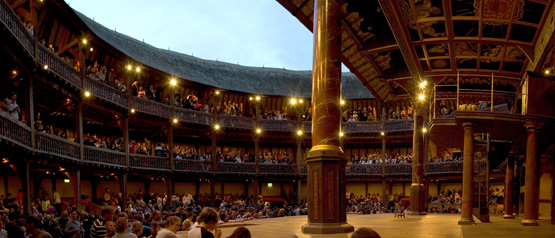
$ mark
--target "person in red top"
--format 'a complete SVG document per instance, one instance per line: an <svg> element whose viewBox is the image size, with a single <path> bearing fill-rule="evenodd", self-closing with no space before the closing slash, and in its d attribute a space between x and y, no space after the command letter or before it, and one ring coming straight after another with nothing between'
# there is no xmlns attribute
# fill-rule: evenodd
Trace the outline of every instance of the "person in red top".
<svg viewBox="0 0 555 238"><path fill-rule="evenodd" d="M22 204L23 202L23 194L22 189L19 189L17 194L17 198L18 204Z"/></svg>

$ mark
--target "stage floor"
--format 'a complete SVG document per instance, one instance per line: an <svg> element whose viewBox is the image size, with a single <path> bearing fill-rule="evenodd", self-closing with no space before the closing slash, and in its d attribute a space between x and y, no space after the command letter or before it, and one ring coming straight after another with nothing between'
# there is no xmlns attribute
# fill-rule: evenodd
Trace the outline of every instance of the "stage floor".
<svg viewBox="0 0 555 238"><path fill-rule="evenodd" d="M457 238L466 237L490 238L491 237L512 237L551 238L555 238L555 225L550 224L550 220L539 220L539 226L525 227L520 224L521 218L509 220L503 219L502 215L492 215L489 223L481 223L478 219L476 225L457 225L461 214L431 214L423 216L408 216L405 218L393 218L393 214L354 215L350 213L347 217L348 223L354 226L356 229L360 227L369 227L377 231L382 238L393 237ZM305 224L307 220L307 216L297 216L293 217L289 217L253 220L242 223L232 224L227 224L221 228L223 233L223 237L229 236L237 226L245 226L250 230L253 238L272 238L295 237L303 238L314 237L337 237L348 238L351 234L317 235L304 235L300 230L301 226Z"/></svg>

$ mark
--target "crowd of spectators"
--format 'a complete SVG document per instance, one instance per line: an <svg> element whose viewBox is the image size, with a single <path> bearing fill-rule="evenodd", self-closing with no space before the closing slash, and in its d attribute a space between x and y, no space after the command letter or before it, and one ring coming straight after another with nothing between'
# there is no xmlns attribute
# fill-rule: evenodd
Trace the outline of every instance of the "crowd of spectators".
<svg viewBox="0 0 555 238"><path fill-rule="evenodd" d="M292 191L283 197L286 202L278 203L265 203L261 195L255 199L251 196L235 194L216 194L214 204L211 204L209 195L203 194L194 197L190 194L168 196L152 193L143 195L141 191L130 195L127 199L128 206L123 208L123 200L121 193L115 194L106 188L103 197L93 200L103 206L99 214L95 214L90 208L91 203L84 194L81 198L81 203L87 212L80 214L73 205L62 206L59 194L53 189L52 197L40 187L39 195L31 203L31 212L27 214L22 214L23 200L23 194L20 190L16 197L8 194L0 199L0 230L2 237L22 238L27 237L80 238L121 237L175 237L180 230L182 235L188 233L188 237L201 237L200 232L211 232L214 237L221 237L221 231L215 228L217 224L243 222L247 220L300 215L307 215L306 200L297 203L298 196ZM233 236L239 234L249 234L248 230L238 229L229 237L250 237L248 236Z"/></svg>
<svg viewBox="0 0 555 238"><path fill-rule="evenodd" d="M446 190L448 191L442 190L439 194L439 195L430 196L428 200L428 203L433 204L461 204L462 200L461 198L462 194L462 190L458 189L460 190Z"/></svg>
<svg viewBox="0 0 555 238"><path fill-rule="evenodd" d="M388 155L387 153L385 156L385 161L380 152L379 154L378 152L372 153L363 154L360 156L357 154L352 155L349 163L352 164L384 164L382 163L389 164L408 164L412 163L412 154L410 153L403 155L399 153Z"/></svg>
<svg viewBox="0 0 555 238"><path fill-rule="evenodd" d="M430 157L428 162L431 163L438 163L447 162L458 161L462 161L462 157L458 156L444 155L446 156L442 157L437 156L432 158Z"/></svg>

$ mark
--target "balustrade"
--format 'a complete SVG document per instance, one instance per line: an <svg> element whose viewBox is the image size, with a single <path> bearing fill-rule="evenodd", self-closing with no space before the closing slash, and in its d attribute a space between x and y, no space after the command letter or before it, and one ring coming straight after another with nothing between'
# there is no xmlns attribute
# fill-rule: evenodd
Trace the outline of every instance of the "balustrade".
<svg viewBox="0 0 555 238"><path fill-rule="evenodd" d="M125 153L117 151L108 150L106 149L101 149L89 146L84 146L84 161L87 162L106 165L115 166L125 167L126 165Z"/></svg>
<svg viewBox="0 0 555 238"><path fill-rule="evenodd" d="M211 125L213 120L212 116L210 113L206 113L198 111L185 109L178 108L177 107L175 112L178 120L185 122L198 124Z"/></svg>
<svg viewBox="0 0 555 238"><path fill-rule="evenodd" d="M411 175L412 173L412 164L386 164L385 167L385 174L388 175Z"/></svg>
<svg viewBox="0 0 555 238"><path fill-rule="evenodd" d="M296 121L280 120L260 120L260 128L265 131L297 131L298 129L298 125Z"/></svg>
<svg viewBox="0 0 555 238"><path fill-rule="evenodd" d="M450 161L448 162L429 162L427 165L427 170L426 174L428 175L437 174L447 174L462 173L463 169L463 161Z"/></svg>
<svg viewBox="0 0 555 238"><path fill-rule="evenodd" d="M43 68L45 64L49 67L47 69L54 73L58 75L66 81L78 88L82 88L82 80L77 71L66 62L58 56L53 53L42 45L38 47L38 62Z"/></svg>
<svg viewBox="0 0 555 238"><path fill-rule="evenodd" d="M174 171L191 172L212 172L212 162L208 161L190 160L188 160L174 159Z"/></svg>
<svg viewBox="0 0 555 238"><path fill-rule="evenodd" d="M244 174L242 175L248 174L250 175L255 174L255 164L253 163L237 163L221 162L217 164L217 172L219 173L234 174Z"/></svg>
<svg viewBox="0 0 555 238"><path fill-rule="evenodd" d="M73 160L80 161L80 149L79 144L57 136L43 133L39 132L36 132L35 136L36 150L47 154L62 157Z"/></svg>
<svg viewBox="0 0 555 238"><path fill-rule="evenodd" d="M171 107L168 105L151 101L151 100L139 98L134 96L131 100L131 108L132 108L139 112L151 114L167 118L171 118Z"/></svg>
<svg viewBox="0 0 555 238"><path fill-rule="evenodd" d="M22 123L13 119L6 113L1 112L0 121L1 125L0 126L1 132L1 136L6 139L25 147L30 147L30 139L31 135L29 127Z"/></svg>
<svg viewBox="0 0 555 238"><path fill-rule="evenodd" d="M298 165L294 164L260 164L259 167L259 174L262 175L293 175L297 174L298 169Z"/></svg>
<svg viewBox="0 0 555 238"><path fill-rule="evenodd" d="M230 128L250 129L254 129L255 125L255 120L247 117L229 116L225 116L219 115L217 118L218 124L223 127Z"/></svg>
<svg viewBox="0 0 555 238"><path fill-rule="evenodd" d="M12 9L5 1L0 1L0 19L6 27L8 29L12 32L14 37L19 41L20 41L24 48L32 55L34 55L34 42L33 38L20 20Z"/></svg>
<svg viewBox="0 0 555 238"><path fill-rule="evenodd" d="M378 121L372 121L370 122L347 122L343 123L342 127L342 131L346 133L361 132L381 132L382 130L382 123Z"/></svg>
<svg viewBox="0 0 555 238"><path fill-rule="evenodd" d="M304 121L303 124L303 131L306 132L311 132L312 130L312 125L311 121Z"/></svg>
<svg viewBox="0 0 555 238"><path fill-rule="evenodd" d="M364 175L382 175L382 165L380 164L362 165L348 164L346 168L346 175Z"/></svg>
<svg viewBox="0 0 555 238"><path fill-rule="evenodd" d="M401 131L410 131L414 129L414 123L413 119L404 119L400 120L386 121L385 126L385 130L386 132Z"/></svg>
<svg viewBox="0 0 555 238"><path fill-rule="evenodd" d="M156 170L171 170L170 164L170 160L167 158L154 156L131 154L129 158L130 162L130 167L135 168L143 169Z"/></svg>
<svg viewBox="0 0 555 238"><path fill-rule="evenodd" d="M85 77L84 84L84 90L88 90L95 96L123 107L127 107L127 96L119 90L116 89L108 85L95 80L89 77Z"/></svg>

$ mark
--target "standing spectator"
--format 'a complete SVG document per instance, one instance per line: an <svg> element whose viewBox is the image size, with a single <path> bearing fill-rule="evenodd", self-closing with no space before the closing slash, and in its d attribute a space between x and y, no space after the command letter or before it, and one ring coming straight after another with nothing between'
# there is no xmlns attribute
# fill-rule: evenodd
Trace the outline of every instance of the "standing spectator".
<svg viewBox="0 0 555 238"><path fill-rule="evenodd" d="M191 230L188 234L188 238L221 238L222 234L221 230L216 228L217 223L220 219L217 211L209 207L205 207L200 214L198 218L199 226ZM214 233L210 232L214 230Z"/></svg>
<svg viewBox="0 0 555 238"><path fill-rule="evenodd" d="M61 203L62 203L60 194L54 189L52 190L53 196L52 198L53 202L53 206L55 207L57 212L60 213L61 211ZM64 228L65 228L65 224L62 224Z"/></svg>
<svg viewBox="0 0 555 238"><path fill-rule="evenodd" d="M4 228L4 224L2 220L0 220L0 238L7 238L7 232Z"/></svg>
<svg viewBox="0 0 555 238"><path fill-rule="evenodd" d="M110 190L107 188L105 188L105 192L103 198L104 196L104 200L108 205L111 199Z"/></svg>
<svg viewBox="0 0 555 238"><path fill-rule="evenodd" d="M172 216L167 218L165 227L157 233L156 238L177 238L176 232L180 229L181 222L179 218L175 216Z"/></svg>
<svg viewBox="0 0 555 238"><path fill-rule="evenodd" d="M26 219L25 227L28 235L28 238L52 238L52 236L48 233L44 231L39 229L40 227L40 220L35 216L30 215Z"/></svg>
<svg viewBox="0 0 555 238"><path fill-rule="evenodd" d="M106 222L111 221L113 220L113 216L115 212L115 208L111 206L103 206L101 210L101 217L98 218L93 224L91 228L91 238L105 238L107 233Z"/></svg>
<svg viewBox="0 0 555 238"><path fill-rule="evenodd" d="M19 120L19 117L20 109L16 101L17 97L17 94L13 93L11 96L11 102L8 106L8 112L11 117L17 120Z"/></svg>
<svg viewBox="0 0 555 238"><path fill-rule="evenodd" d="M121 217L119 217L116 221L116 230L115 228L116 234L113 238L137 238L137 235L128 231L129 225L129 221L127 217L125 216Z"/></svg>
<svg viewBox="0 0 555 238"><path fill-rule="evenodd" d="M70 217L72 219L68 221L65 226L64 231L66 238L81 238L83 234L84 231L78 218L78 215L76 210L72 210Z"/></svg>

